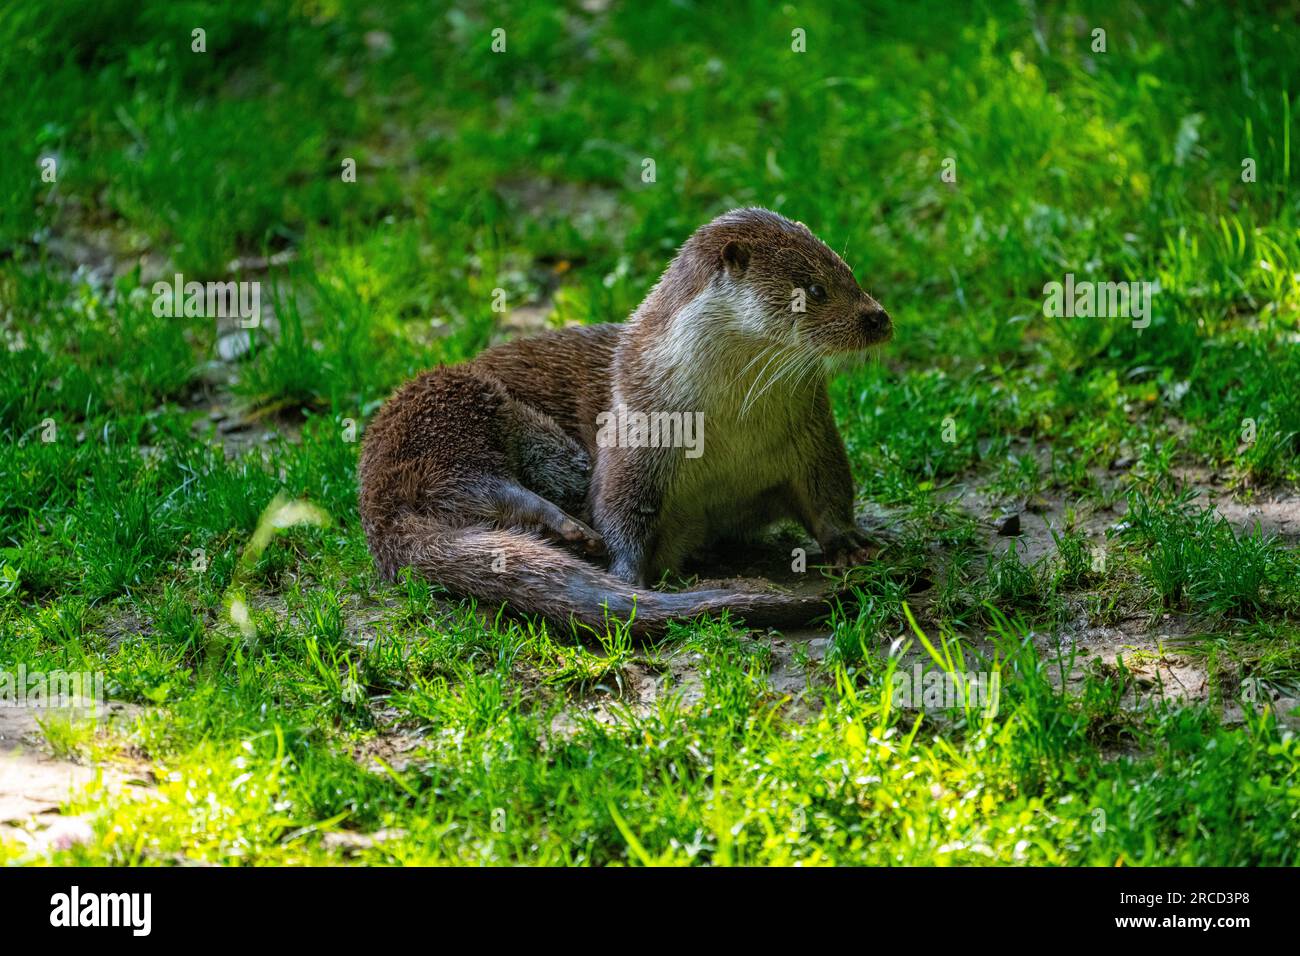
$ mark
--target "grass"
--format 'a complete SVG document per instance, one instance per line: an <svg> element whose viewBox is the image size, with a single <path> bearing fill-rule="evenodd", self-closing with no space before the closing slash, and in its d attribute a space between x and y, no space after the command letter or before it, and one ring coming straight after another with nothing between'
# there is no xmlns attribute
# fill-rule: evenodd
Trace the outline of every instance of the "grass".
<svg viewBox="0 0 1300 956"><path fill-rule="evenodd" d="M700 7L476 3L453 10L414 3L233 4L0 3L0 80L25 94L6 105L0 152L0 668L99 670L133 717L97 732L48 723L49 748L150 782L130 801L107 785L69 796L95 837L37 860L62 863L1075 864L1293 865L1300 861L1300 746L1285 708L1300 688L1300 570L1296 535L1227 520L1215 502L1295 501L1300 469L1300 234L1294 165L1293 5L1059 4L1032 14L1008 0L956 12L936 4ZM422 368L466 359L508 333L493 298L539 326L618 320L633 311L679 241L718 211L750 202L780 209L826 237L895 317L898 335L878 361L837 375L830 390L859 491L888 528L880 561L847 577L860 600L828 625L825 658L717 620L684 624L657 646L634 646L618 628L582 638L474 612L422 580L378 581L356 516L355 460L366 422L393 387ZM273 320L246 331L206 318L156 316L151 283L178 272L195 281L258 280ZM892 707L890 683L915 663L1000 675L998 712ZM1151 323L1044 316L1043 286L1064 277L1152 283ZM1183 700L1151 686L1163 653L1199 664L1207 690ZM276 496L309 502L330 517L251 541ZM994 500L1046 531L1013 544L988 530ZM0 831L0 862L31 862L23 845ZM1096 636L1118 628L1134 646L1103 655ZM247 355L223 361L220 340L246 337ZM236 595L248 609L242 630L228 613ZM495 26L507 29L506 53L489 50ZM792 29L806 30L807 52L790 51ZM792 672L802 692L775 689Z"/></svg>
<svg viewBox="0 0 1300 956"><path fill-rule="evenodd" d="M1130 496L1129 518L1121 534L1132 536L1146 548L1141 568L1143 579L1166 608L1191 605L1212 614L1260 614L1269 610L1294 611L1288 604L1294 596L1293 583L1300 572L1294 550L1284 549L1275 537L1263 535L1258 527L1239 535L1223 517L1210 508L1196 508L1186 491L1172 500L1153 500L1139 491Z"/></svg>

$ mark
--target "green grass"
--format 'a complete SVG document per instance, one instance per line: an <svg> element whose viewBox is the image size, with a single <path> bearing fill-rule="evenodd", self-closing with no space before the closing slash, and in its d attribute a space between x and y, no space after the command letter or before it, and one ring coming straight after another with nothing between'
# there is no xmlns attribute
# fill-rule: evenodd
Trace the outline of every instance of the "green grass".
<svg viewBox="0 0 1300 956"><path fill-rule="evenodd" d="M9 90L0 154L0 666L104 671L111 697L141 706L131 722L98 733L50 724L49 747L151 781L138 801L92 787L68 805L92 816L95 840L48 856L54 862L721 864L1296 864L1300 832L1300 740L1270 702L1300 691L1300 566L1295 537L1227 522L1198 488L1250 504L1295 494L1300 472L1300 208L1295 167L1294 4L1062 3L1028 14L1021 3L778 6L473 4L450 10L412 2L238 3L0 3L0 79ZM491 299L544 306L547 324L620 320L635 308L681 239L722 209L765 204L810 224L896 317L897 336L878 361L836 376L831 394L863 502L885 510L888 542L878 563L848 576L859 602L831 622L824 661L715 621L684 625L655 647L478 616L423 581L378 582L357 520L355 460L366 422L393 387L421 368L471 357L503 334ZM155 316L151 282L179 271L195 280L258 279L276 322L248 331L248 355L223 363L213 319ZM889 682L927 654L920 636L1002 682L997 714L893 708ZM1042 287L1065 276L1158 284L1149 323L1044 316ZM1175 629L1174 654L1205 668L1207 692L1185 702L1152 692L1141 652L1104 657L1073 635L1119 626L1150 641ZM1045 554L994 537L964 487L1017 509L1038 497L1057 504ZM262 511L280 494L323 508L328 524L287 528L249 551ZM279 434L223 450L213 408ZM797 706L767 678L792 666L807 690ZM227 613L236 592L246 598L252 631L241 633ZM23 846L0 835L0 861L27 861ZM635 688L650 679L666 693L637 707ZM495 26L507 29L507 53L489 51ZM792 29L807 30L807 53L790 52ZM191 29L202 26L208 52L191 53ZM56 159L57 182L41 181L41 158ZM1106 29L1107 52L1091 52L1093 27Z"/></svg>

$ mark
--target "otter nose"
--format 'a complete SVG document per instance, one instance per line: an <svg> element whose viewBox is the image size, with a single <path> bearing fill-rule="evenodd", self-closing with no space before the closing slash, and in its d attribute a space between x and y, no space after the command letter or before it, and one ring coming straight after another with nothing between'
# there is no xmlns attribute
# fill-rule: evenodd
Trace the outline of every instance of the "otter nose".
<svg viewBox="0 0 1300 956"><path fill-rule="evenodd" d="M865 336L872 340L881 338L888 334L891 328L891 320L887 312L883 308L877 307L865 310L859 315L860 325Z"/></svg>

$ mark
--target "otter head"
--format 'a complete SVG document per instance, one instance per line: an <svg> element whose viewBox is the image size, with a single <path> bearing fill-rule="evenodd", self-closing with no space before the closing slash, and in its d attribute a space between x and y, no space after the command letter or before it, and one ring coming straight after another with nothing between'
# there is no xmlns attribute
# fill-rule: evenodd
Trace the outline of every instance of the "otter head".
<svg viewBox="0 0 1300 956"><path fill-rule="evenodd" d="M750 208L727 212L698 231L702 253L713 258L719 280L737 304L734 312L741 334L828 356L860 351L887 341L892 335L892 321L883 307L860 287L846 263L802 223L793 222L769 210Z"/></svg>

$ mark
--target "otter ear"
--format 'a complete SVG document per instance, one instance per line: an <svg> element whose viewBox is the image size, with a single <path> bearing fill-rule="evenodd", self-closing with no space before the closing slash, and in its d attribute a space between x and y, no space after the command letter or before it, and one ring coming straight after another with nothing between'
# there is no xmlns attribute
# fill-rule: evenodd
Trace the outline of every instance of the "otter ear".
<svg viewBox="0 0 1300 956"><path fill-rule="evenodd" d="M737 240L728 240L722 248L721 255L723 265L732 276L740 276L747 271L750 260L750 251L747 245Z"/></svg>

